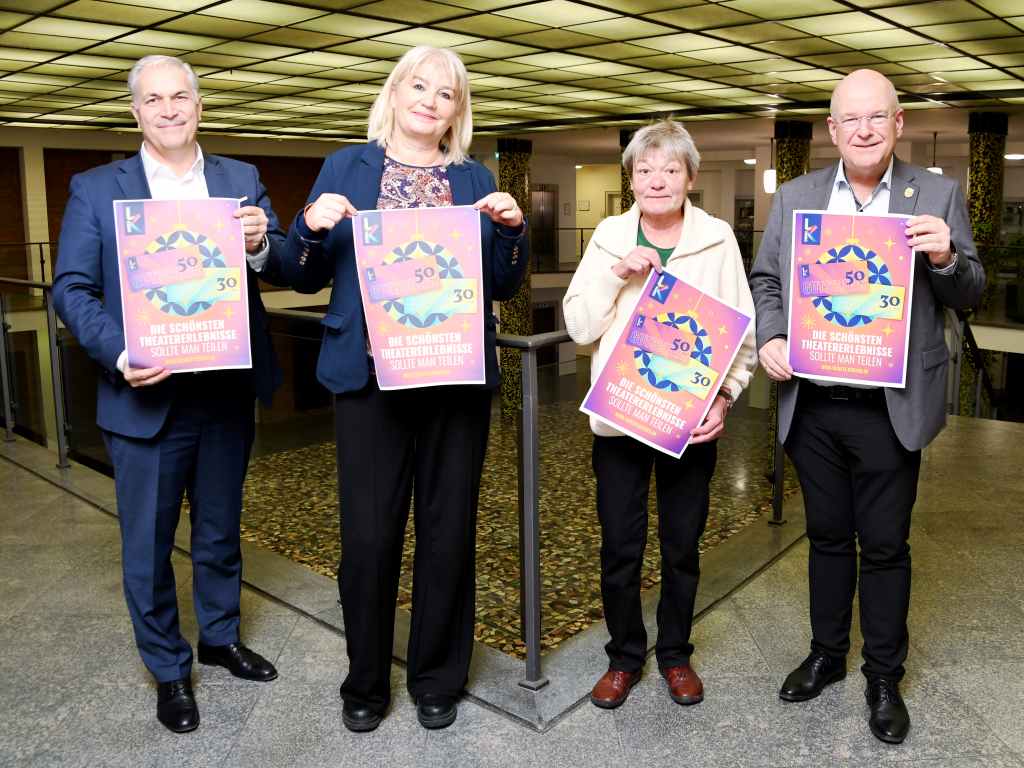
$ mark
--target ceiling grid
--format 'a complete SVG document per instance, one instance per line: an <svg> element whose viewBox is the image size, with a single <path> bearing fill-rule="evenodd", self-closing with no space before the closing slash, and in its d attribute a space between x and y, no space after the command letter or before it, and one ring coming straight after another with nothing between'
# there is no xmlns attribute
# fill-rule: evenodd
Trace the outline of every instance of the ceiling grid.
<svg viewBox="0 0 1024 768"><path fill-rule="evenodd" d="M181 56L196 68L204 98L203 130L242 135L321 139L364 138L369 107L394 61L413 45L448 46L461 55L471 73L475 132L497 134L566 127L626 125L667 113L691 120L822 114L833 86L845 73L866 65L888 74L908 108L955 106L1019 110L1024 102L1024 5L1015 0L536 0L17 0L0 2L0 125L123 129L133 127L124 88L132 61L150 52Z"/></svg>

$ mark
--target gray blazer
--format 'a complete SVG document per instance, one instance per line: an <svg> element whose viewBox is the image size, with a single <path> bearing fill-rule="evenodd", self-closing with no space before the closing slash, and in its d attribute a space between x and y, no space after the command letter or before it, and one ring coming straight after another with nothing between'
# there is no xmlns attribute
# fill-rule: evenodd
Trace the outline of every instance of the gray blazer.
<svg viewBox="0 0 1024 768"><path fill-rule="evenodd" d="M972 239L966 206L958 182L894 159L889 213L912 215L929 214L943 218L949 227L958 262L954 274L940 275L930 268L926 253L916 253L906 384L905 389L885 388L885 394L890 420L902 445L909 450L923 449L944 427L948 353L945 342L943 307L964 310L979 303L986 279ZM775 194L769 220L749 278L756 309L756 332L758 349L773 338L787 336L793 211L799 209L826 209L828 205L839 163L814 171L784 184ZM780 385L779 406L779 440L785 441L792 423L800 381L796 377Z"/></svg>

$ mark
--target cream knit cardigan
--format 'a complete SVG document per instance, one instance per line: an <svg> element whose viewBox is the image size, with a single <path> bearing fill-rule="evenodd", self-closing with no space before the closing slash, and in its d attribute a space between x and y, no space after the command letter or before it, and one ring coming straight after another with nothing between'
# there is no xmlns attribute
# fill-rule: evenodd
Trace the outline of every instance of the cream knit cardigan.
<svg viewBox="0 0 1024 768"><path fill-rule="evenodd" d="M567 331L576 343L586 345L599 340L591 366L591 381L595 380L624 328L641 291L645 278L634 276L627 280L619 279L611 269L617 261L636 247L640 213L635 203L625 214L609 217L600 222L593 235L563 299L563 310ZM680 240L664 268L667 272L716 297L753 317L754 307L736 239L729 225L694 206L686 200ZM724 378L723 385L736 398L748 384L756 364L753 322L750 331L743 341L732 366ZM622 433L591 417L591 430L598 435L619 437Z"/></svg>

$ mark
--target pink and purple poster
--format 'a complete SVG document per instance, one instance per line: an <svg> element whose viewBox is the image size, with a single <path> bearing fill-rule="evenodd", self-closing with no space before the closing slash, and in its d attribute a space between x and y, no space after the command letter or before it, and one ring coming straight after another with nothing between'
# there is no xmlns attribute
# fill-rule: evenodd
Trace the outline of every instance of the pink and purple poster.
<svg viewBox="0 0 1024 768"><path fill-rule="evenodd" d="M794 216L790 285L789 331L789 362L796 376L843 383L901 388L905 386L907 348L910 324L914 261L905 233L906 215L833 214L823 211L796 210Z"/></svg>
<svg viewBox="0 0 1024 768"><path fill-rule="evenodd" d="M117 200L113 201L125 339L129 365L134 368L162 367L179 372L251 367L246 262L241 221L233 217L240 200L228 198L182 200Z"/></svg>
<svg viewBox="0 0 1024 768"><path fill-rule="evenodd" d="M684 452L692 431L703 422L751 324L751 317L667 273L652 271L627 324L599 375L594 381L581 407L582 411L599 419L614 428L658 450L678 458Z"/></svg>
<svg viewBox="0 0 1024 768"><path fill-rule="evenodd" d="M386 390L444 385L485 383L485 374L480 213L471 206L360 211L352 222L358 276L370 345L379 388Z"/></svg>

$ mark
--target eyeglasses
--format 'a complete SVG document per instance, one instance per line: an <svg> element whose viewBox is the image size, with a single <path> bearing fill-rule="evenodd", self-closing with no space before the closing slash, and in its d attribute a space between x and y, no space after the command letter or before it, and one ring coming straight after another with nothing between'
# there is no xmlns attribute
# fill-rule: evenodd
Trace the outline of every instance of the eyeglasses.
<svg viewBox="0 0 1024 768"><path fill-rule="evenodd" d="M881 128L886 126L892 115L887 112L877 112L868 115L852 116L843 118L835 121L846 131L853 132L859 129L862 121L866 120L871 128Z"/></svg>

